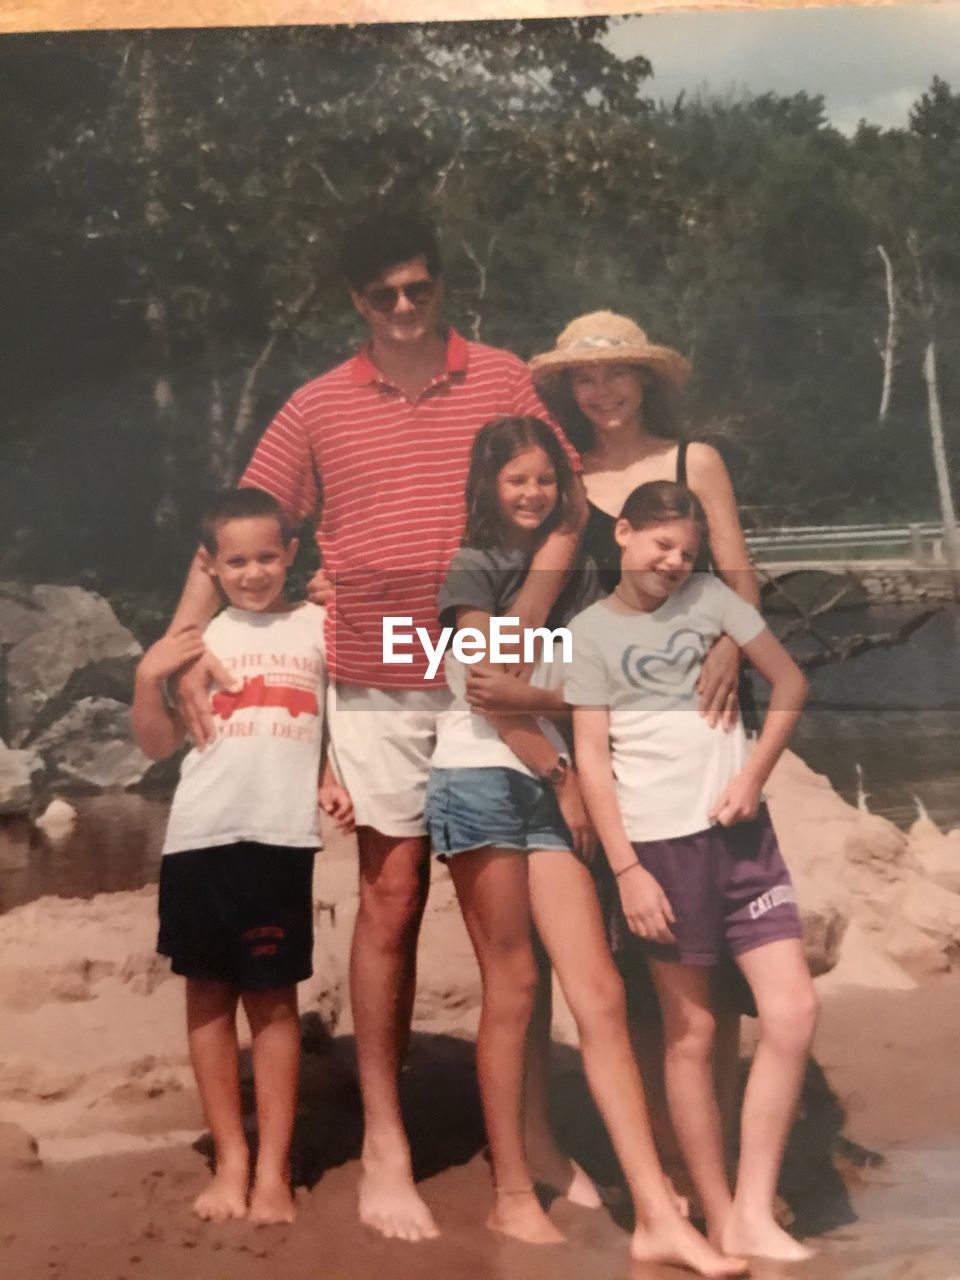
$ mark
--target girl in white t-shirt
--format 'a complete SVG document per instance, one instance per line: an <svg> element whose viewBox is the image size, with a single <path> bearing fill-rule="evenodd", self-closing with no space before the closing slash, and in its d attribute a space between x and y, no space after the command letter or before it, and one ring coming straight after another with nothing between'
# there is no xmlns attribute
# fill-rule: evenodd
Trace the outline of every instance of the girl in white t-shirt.
<svg viewBox="0 0 960 1280"><path fill-rule="evenodd" d="M628 1039L622 984L610 956L588 863L596 844L564 742L546 718L563 718L565 707L549 662L534 671L528 684L482 660L466 675L453 658L446 667L455 702L440 724L425 813L435 850L448 864L481 971L483 993L476 1059L497 1194L488 1226L533 1243L548 1243L564 1239L544 1213L533 1189L536 1152L526 1152L523 1125L525 1047L539 981L530 924L534 923L577 1023L588 1080L612 1138L634 1200L637 1222L630 1253L638 1261L677 1261L705 1275L731 1275L743 1271L743 1260L724 1257L683 1219L656 1159L640 1078ZM568 462L548 425L534 418L502 418L486 425L475 439L467 485L468 518L465 544L452 564L440 596L440 614L454 613L458 628L474 628L489 642L492 617L506 616L540 542L562 516L574 482ZM548 625L562 623L584 598L575 584L564 589Z"/></svg>
<svg viewBox="0 0 960 1280"><path fill-rule="evenodd" d="M664 1021L666 1091L676 1135L705 1212L710 1239L726 1251L787 1261L803 1260L811 1252L777 1225L773 1210L778 1174L816 1020L816 998L806 963L792 883L761 800L761 790L797 721L806 691L803 674L765 625L759 612L712 575L691 573L701 538L702 516L696 499L684 486L662 481L639 486L628 498L615 528L623 573L612 596L585 609L571 624L574 654L563 688L573 711L576 756L587 806L618 885L625 925L647 953ZM727 1181L712 1058L715 1024L712 972L732 956L757 1001L760 1035L743 1102L739 1165L735 1195ZM730 636L773 689L761 734L748 757L742 725L712 726L698 714L697 688L704 657L721 634Z"/></svg>

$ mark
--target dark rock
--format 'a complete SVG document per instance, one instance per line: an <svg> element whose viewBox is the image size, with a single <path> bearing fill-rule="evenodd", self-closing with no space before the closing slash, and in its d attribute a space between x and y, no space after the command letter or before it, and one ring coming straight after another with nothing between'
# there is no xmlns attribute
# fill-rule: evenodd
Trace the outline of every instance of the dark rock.
<svg viewBox="0 0 960 1280"><path fill-rule="evenodd" d="M43 761L35 752L28 750L11 750L0 740L0 815L23 814L29 810L33 793L34 782L43 771Z"/></svg>
<svg viewBox="0 0 960 1280"><path fill-rule="evenodd" d="M4 650L5 726L10 744L18 748L31 736L36 719L53 699L60 697L74 676L92 666L98 669L91 678L103 694L105 682L111 684L114 692L129 676L130 665L138 658L142 650L132 633L120 625L105 598L78 587L47 585L26 587L0 583L0 649ZM102 666L110 660L120 660L127 668Z"/></svg>
<svg viewBox="0 0 960 1280"><path fill-rule="evenodd" d="M45 705L30 729L29 738L35 738L59 719L75 704L85 698L106 698L128 704L132 702L134 681L138 655L101 659L71 674L62 691Z"/></svg>
<svg viewBox="0 0 960 1280"><path fill-rule="evenodd" d="M32 742L32 749L44 758L49 781L74 787L97 790L132 787L138 785L154 764L138 747L132 737L129 708L123 703L108 698L84 698Z"/></svg>

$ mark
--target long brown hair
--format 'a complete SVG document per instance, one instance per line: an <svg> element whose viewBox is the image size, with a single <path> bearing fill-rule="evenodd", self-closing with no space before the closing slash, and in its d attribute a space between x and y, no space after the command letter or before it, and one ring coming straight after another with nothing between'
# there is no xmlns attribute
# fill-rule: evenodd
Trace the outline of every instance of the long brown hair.
<svg viewBox="0 0 960 1280"><path fill-rule="evenodd" d="M556 474L558 494L556 507L537 532L543 536L558 525L569 522L572 511L573 470L566 454L555 433L548 424L539 418L527 416L503 416L486 423L474 438L466 486L467 521L462 545L478 548L497 546L503 542L503 523L496 491L497 479L503 467L519 454L539 445L545 451Z"/></svg>
<svg viewBox="0 0 960 1280"><path fill-rule="evenodd" d="M597 447L597 436L595 427L577 405L573 394L569 370L565 370L539 389L540 397L556 421L560 423L570 441L580 454L588 454ZM644 428L656 437L671 440L682 440L684 435L678 394L660 378L652 377L644 383L642 417ZM643 368L638 365L630 367Z"/></svg>

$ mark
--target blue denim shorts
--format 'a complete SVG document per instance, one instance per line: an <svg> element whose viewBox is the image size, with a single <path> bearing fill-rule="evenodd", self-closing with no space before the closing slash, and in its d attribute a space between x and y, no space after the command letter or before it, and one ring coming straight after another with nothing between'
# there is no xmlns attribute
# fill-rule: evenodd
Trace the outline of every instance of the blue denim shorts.
<svg viewBox="0 0 960 1280"><path fill-rule="evenodd" d="M573 850L572 837L559 809L555 794L550 784L511 768L495 767L431 769L427 785L425 819L435 854L442 860L457 854L486 847L514 849L527 852L539 849Z"/></svg>

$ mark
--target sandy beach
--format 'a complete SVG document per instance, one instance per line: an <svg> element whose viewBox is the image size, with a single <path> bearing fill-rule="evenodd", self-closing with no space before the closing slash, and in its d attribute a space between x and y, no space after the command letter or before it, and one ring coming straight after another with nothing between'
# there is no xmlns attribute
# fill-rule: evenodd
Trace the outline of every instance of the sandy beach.
<svg viewBox="0 0 960 1280"><path fill-rule="evenodd" d="M288 1280L355 1280L378 1273L395 1280L422 1276L600 1280L678 1275L668 1268L630 1268L618 1168L586 1091L569 1013L558 1000L555 1019L555 1120L563 1144L611 1194L609 1211L586 1212L558 1199L549 1210L570 1244L539 1249L498 1239L482 1227L491 1193L472 1058L480 984L446 870L436 865L423 932L413 1044L403 1079L403 1100L421 1187L443 1230L440 1240L415 1246L383 1241L358 1226L355 1209L361 1124L345 963L356 906L355 856L350 840L333 840L317 863L315 976L301 988L304 1065L293 1165L301 1218L293 1227L209 1226L196 1221L189 1207L208 1175L209 1146L186 1055L181 986L155 954L155 887L83 898L44 897L0 914L0 1280L243 1280L269 1271ZM960 1030L960 974L955 967L960 897L955 891L957 838L918 822L908 837L889 822L845 803L824 780L791 755L771 782L771 805L800 889L808 951L823 1001L822 1020L780 1187L799 1232L820 1246L815 1260L789 1271L797 1277L954 1280L960 1275L960 1248L952 1217L960 1195L960 1093L955 1082ZM247 1061L245 1111L254 1112ZM769 1265L757 1265L754 1275L787 1274Z"/></svg>
<svg viewBox="0 0 960 1280"><path fill-rule="evenodd" d="M0 1275L56 1280L242 1280L269 1272L291 1280L352 1280L378 1273L400 1280L433 1273L467 1278L575 1276L590 1280L678 1274L667 1268L629 1268L626 1233L607 1212L579 1210L557 1200L551 1214L570 1236L569 1246L538 1250L497 1240L479 1224L490 1195L469 1041L451 1036L417 1035L404 1083L405 1103L425 1195L443 1227L442 1239L415 1247L382 1241L358 1227L354 1212L360 1115L350 1067L351 1039L328 1040L314 1030L307 1038L302 1106L296 1146L300 1219L294 1227L257 1229L242 1223L214 1227L196 1222L188 1206L206 1177L204 1143L177 1142L153 1150L32 1164L28 1145L7 1130L2 1139ZM947 1280L960 1272L960 1248L953 1218L960 1187L960 1095L955 1086L955 1051L960 1039L960 979L954 976L930 980L913 993L846 989L826 995L816 1056L833 1092L810 1088L785 1177L793 1210L818 1235L821 1249L815 1261L790 1271L796 1276ZM612 1176L610 1157L595 1118L584 1105L585 1091L573 1050L559 1050L556 1110L561 1131L578 1157L602 1179ZM196 1097L184 1089L174 1109L161 1097L141 1104L143 1140L173 1122L201 1127ZM850 1142L862 1144L884 1158L877 1167L858 1167ZM754 1269L759 1276L780 1274L770 1264Z"/></svg>

